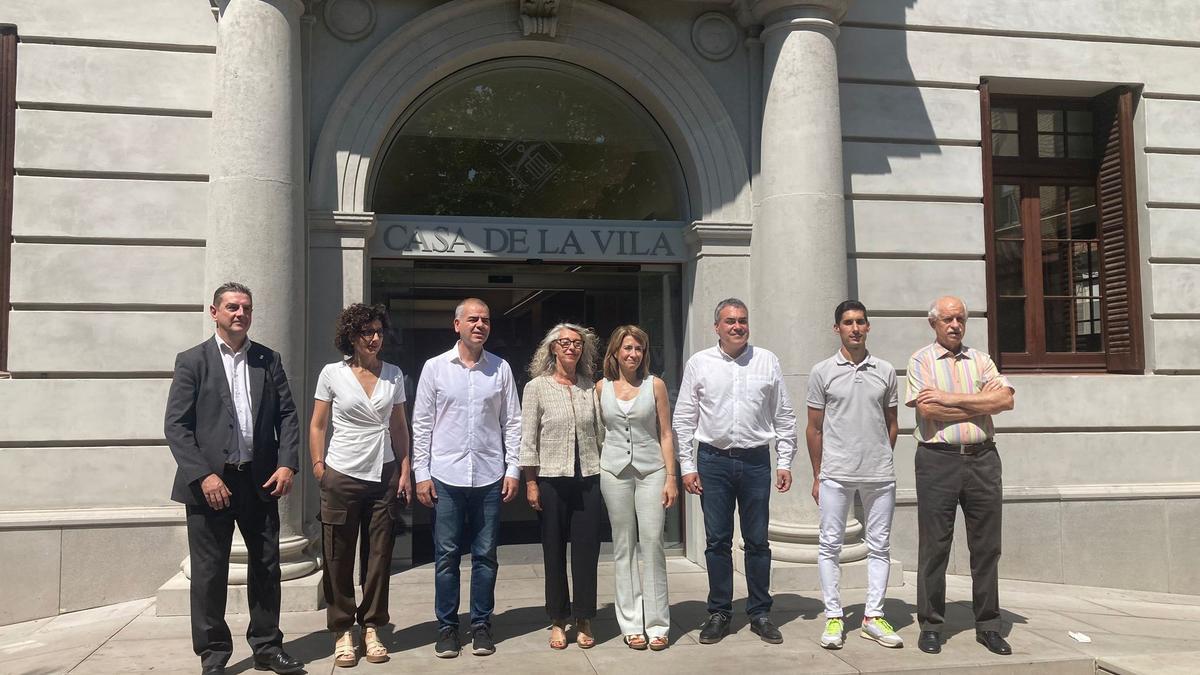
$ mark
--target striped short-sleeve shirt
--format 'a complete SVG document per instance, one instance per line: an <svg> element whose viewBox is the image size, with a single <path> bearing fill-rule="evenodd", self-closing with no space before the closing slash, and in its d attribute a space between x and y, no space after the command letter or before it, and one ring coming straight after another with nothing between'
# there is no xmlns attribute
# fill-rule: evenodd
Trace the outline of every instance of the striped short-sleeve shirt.
<svg viewBox="0 0 1200 675"><path fill-rule="evenodd" d="M988 354L965 345L955 354L936 342L915 352L910 360L907 370L906 404L915 407L915 401L921 389L930 388L952 393L977 393L988 382L996 378L1012 390L1012 385L998 370ZM935 443L968 444L982 443L993 438L994 430L991 415L981 415L959 422L943 422L924 418L918 409L916 413L916 426L914 436L918 442Z"/></svg>

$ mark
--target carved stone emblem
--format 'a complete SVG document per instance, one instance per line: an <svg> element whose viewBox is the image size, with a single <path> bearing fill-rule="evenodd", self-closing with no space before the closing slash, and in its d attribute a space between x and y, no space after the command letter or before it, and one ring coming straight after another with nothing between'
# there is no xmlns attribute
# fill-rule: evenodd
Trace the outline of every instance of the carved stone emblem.
<svg viewBox="0 0 1200 675"><path fill-rule="evenodd" d="M376 11L372 0L326 0L323 13L325 23L330 32L338 38L345 41L357 41L367 36L373 30L376 20Z"/></svg>
<svg viewBox="0 0 1200 675"><path fill-rule="evenodd" d="M520 16L523 35L527 37L532 36L543 36L552 38L556 36L559 4L559 0L520 0Z"/></svg>
<svg viewBox="0 0 1200 675"><path fill-rule="evenodd" d="M739 36L739 31L733 20L723 14L716 12L706 12L695 19L692 30L692 39L693 45L697 52L709 60L718 61L729 57L735 50L738 44Z"/></svg>

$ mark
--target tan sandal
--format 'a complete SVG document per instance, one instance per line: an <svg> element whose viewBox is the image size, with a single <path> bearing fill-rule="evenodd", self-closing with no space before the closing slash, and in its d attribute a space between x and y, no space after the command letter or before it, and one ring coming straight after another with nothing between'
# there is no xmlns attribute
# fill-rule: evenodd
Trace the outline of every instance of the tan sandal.
<svg viewBox="0 0 1200 675"><path fill-rule="evenodd" d="M660 651L666 649L670 643L666 636L657 636L649 641L649 648L653 651Z"/></svg>
<svg viewBox="0 0 1200 675"><path fill-rule="evenodd" d="M364 644L365 658L369 663L386 663L390 658L386 646L379 640L377 632L374 627L365 627L363 639Z"/></svg>
<svg viewBox="0 0 1200 675"><path fill-rule="evenodd" d="M637 650L645 650L647 647L647 641L644 635L640 634L629 634L622 637L624 642L630 649Z"/></svg>
<svg viewBox="0 0 1200 675"><path fill-rule="evenodd" d="M562 650L567 647L567 643L565 626L559 623L555 623L550 627L551 635L549 641L549 646L553 649L558 650Z"/></svg>
<svg viewBox="0 0 1200 675"><path fill-rule="evenodd" d="M576 632L577 630L576 642L581 649L589 649L595 646L595 640L592 634L591 627L589 619L581 619L576 622Z"/></svg>
<svg viewBox="0 0 1200 675"><path fill-rule="evenodd" d="M357 652L352 631L346 631L339 636L335 644L334 657L334 662L337 667L353 667L357 665Z"/></svg>

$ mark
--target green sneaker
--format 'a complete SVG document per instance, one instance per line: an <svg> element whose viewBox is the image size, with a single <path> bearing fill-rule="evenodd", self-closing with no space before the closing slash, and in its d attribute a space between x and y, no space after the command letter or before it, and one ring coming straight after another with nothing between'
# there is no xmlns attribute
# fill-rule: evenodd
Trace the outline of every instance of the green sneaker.
<svg viewBox="0 0 1200 675"><path fill-rule="evenodd" d="M825 630L821 637L821 646L827 649L840 649L844 643L844 624L841 616L827 619Z"/></svg>
<svg viewBox="0 0 1200 675"><path fill-rule="evenodd" d="M872 620L864 620L862 624L861 633L862 638L870 639L886 647L895 648L903 647L903 640L883 617L877 617Z"/></svg>

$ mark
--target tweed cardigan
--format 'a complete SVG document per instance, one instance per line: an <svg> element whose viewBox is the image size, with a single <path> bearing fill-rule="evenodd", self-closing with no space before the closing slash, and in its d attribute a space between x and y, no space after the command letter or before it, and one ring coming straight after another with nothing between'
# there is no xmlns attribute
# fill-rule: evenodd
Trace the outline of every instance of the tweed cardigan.
<svg viewBox="0 0 1200 675"><path fill-rule="evenodd" d="M522 440L519 463L524 467L539 467L539 477L570 477L574 475L575 448L579 447L579 460L582 477L598 475L603 435L594 383L582 380L574 385L563 385L556 382L550 374L535 378L526 384L522 404Z"/></svg>

